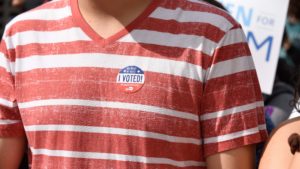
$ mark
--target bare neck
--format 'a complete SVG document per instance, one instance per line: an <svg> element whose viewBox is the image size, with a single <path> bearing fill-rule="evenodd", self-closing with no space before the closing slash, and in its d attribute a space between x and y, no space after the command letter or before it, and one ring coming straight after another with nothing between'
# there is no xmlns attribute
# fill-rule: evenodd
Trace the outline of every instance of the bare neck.
<svg viewBox="0 0 300 169"><path fill-rule="evenodd" d="M129 14L133 11L136 11L142 8L143 8L149 4L151 0L78 0L79 5L81 12L85 13L89 13L96 16L99 15L109 15L114 17L118 17L124 15Z"/></svg>
<svg viewBox="0 0 300 169"><path fill-rule="evenodd" d="M136 18L145 10L152 0L78 0L78 3L80 11L87 22L98 34L104 38L107 38L121 30L129 24Z"/></svg>

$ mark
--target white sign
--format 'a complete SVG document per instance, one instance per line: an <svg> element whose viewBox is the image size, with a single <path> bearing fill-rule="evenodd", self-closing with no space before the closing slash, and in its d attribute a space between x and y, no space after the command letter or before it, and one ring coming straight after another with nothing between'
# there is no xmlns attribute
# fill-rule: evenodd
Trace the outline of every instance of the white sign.
<svg viewBox="0 0 300 169"><path fill-rule="evenodd" d="M279 56L286 17L289 1L290 0L219 0L235 19L242 25L246 35L250 49L252 53L257 71L259 80L261 87L263 93L268 94L272 94L273 85L275 78L276 70Z"/></svg>

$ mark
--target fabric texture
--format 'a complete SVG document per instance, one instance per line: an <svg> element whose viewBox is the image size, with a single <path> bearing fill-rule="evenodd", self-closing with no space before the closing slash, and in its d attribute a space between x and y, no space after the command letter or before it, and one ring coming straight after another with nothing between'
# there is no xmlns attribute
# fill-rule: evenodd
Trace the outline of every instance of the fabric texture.
<svg viewBox="0 0 300 169"><path fill-rule="evenodd" d="M225 12L208 4L194 0L154 0L139 17L125 28L111 37L104 39L89 27L80 14L76 0L54 0L19 16L8 24L1 44L0 65L0 137L27 135L30 151L31 169L45 168L50 169L64 168L69 169L134 169L173 169L177 168L194 169L206 169L205 158L210 155L265 140L267 135L265 124L262 98L253 61L241 26Z"/></svg>

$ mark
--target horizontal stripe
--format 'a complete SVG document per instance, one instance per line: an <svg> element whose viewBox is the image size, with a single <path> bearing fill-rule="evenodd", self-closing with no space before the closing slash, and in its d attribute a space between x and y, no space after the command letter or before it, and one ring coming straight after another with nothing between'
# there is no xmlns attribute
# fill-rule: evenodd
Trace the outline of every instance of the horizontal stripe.
<svg viewBox="0 0 300 169"><path fill-rule="evenodd" d="M117 161L101 159L91 159L85 158L87 159L77 158L66 158L51 156L37 155L33 155L31 168L40 168L41 165L45 168L50 169L59 169L63 166L66 169L73 169L75 165L77 169L87 169L87 165L90 169L108 169L106 168L113 169L160 169L183 169L182 167L178 167L173 165L161 164L153 164L141 163L126 161ZM200 166L191 166L189 167L184 167L184 169L208 169L204 166L202 167Z"/></svg>
<svg viewBox="0 0 300 169"><path fill-rule="evenodd" d="M1 51L0 54L0 68L6 69L5 70L13 75L15 75L15 62L11 62Z"/></svg>
<svg viewBox="0 0 300 169"><path fill-rule="evenodd" d="M241 106L239 106L232 108L216 112L209 113L202 116L201 115L201 119L202 121L211 119L218 118L229 115L231 115L245 111L251 110L256 108L258 107L262 107L264 106L264 102L262 101L258 102L256 102Z"/></svg>
<svg viewBox="0 0 300 169"><path fill-rule="evenodd" d="M260 119L264 112L260 111L262 108L258 109L254 109L242 112L243 113L237 113L230 115L218 118L208 119L210 120L201 121L201 126L203 126L203 130L202 128L203 134L203 138L210 138L225 135L242 131L257 127L259 124L263 124Z"/></svg>
<svg viewBox="0 0 300 169"><path fill-rule="evenodd" d="M232 108L237 106L246 105L253 102L260 101L262 100L261 96L261 92L260 92L258 83L247 83L242 82L236 86L228 86L230 85L224 87L225 90L218 90L212 91L214 90L210 89L210 93L206 93L205 91L202 100L203 100L202 104L203 112L216 112ZM226 83L230 82L231 81L227 81ZM248 74L243 74L246 75ZM250 78L252 77L247 77ZM263 110L258 110L261 111Z"/></svg>
<svg viewBox="0 0 300 169"><path fill-rule="evenodd" d="M222 142L207 144L205 145L205 149L204 153L206 157L218 153L222 152L236 149L249 145L254 145L263 142L267 140L267 132L263 131L250 135L246 136L237 138L235 139Z"/></svg>
<svg viewBox="0 0 300 169"><path fill-rule="evenodd" d="M147 57L133 56L118 55L108 54L103 54L91 53L89 54L58 55L38 56L33 56L25 58L17 59L15 64L16 73L23 72L35 69L44 68L51 68L74 67L88 67L118 69L122 69L130 65L136 65L144 71L150 71L159 73L163 73L178 76L180 76L200 81L202 81L205 70L203 70L200 66L184 62L179 61L175 61L164 59L151 58Z"/></svg>
<svg viewBox="0 0 300 169"><path fill-rule="evenodd" d="M253 70L255 69L253 61L251 56L242 56L244 57L240 57L229 60L223 61L212 65L207 71L207 76L208 74L207 80L213 79L214 78L218 78L226 76L245 71Z"/></svg>
<svg viewBox="0 0 300 169"><path fill-rule="evenodd" d="M247 90L251 89L254 92L262 93L260 91L256 91L259 86L257 80L253 80L257 77L255 69L252 69L254 70L240 72L220 78L210 79L207 83L205 87L205 93L208 94L213 93L219 91L220 93L226 91L231 92L229 91L238 90L242 90L246 87L243 86L249 86ZM248 98L251 100L247 100L250 102L245 102L241 104L240 105L252 103L253 101L254 100L251 101L252 98ZM260 96L253 96L253 98L258 98L262 96ZM209 112L219 111L217 110L208 111ZM244 92L239 93L243 95ZM236 105L231 106L235 108ZM242 89L237 89L239 88L244 88ZM260 100L262 99L256 99L258 100L256 101ZM226 109L230 108L232 107L228 107ZM221 110L225 110L223 109L218 109ZM232 95L227 95L230 96Z"/></svg>
<svg viewBox="0 0 300 169"><path fill-rule="evenodd" d="M12 102L8 100L0 98L0 105L7 106L5 107L13 108L17 106L18 105L14 102Z"/></svg>
<svg viewBox="0 0 300 169"><path fill-rule="evenodd" d="M204 144L206 144L222 142L235 139L242 137L243 137L258 133L261 131L259 130L265 130L264 126L266 125L261 125L263 126L260 126L253 128L237 132L229 134L223 135L222 135L215 137L205 138L204 140Z"/></svg>
<svg viewBox="0 0 300 169"><path fill-rule="evenodd" d="M50 131L65 131L76 132L97 133L105 134L120 135L131 136L138 137L149 138L171 142L178 143L193 144L198 145L202 144L200 139L189 138L185 137L179 137L173 136L157 133L138 130L134 130L118 128L102 127L76 126L78 125L32 125L30 126L25 126L25 131L28 132Z"/></svg>
<svg viewBox="0 0 300 169"><path fill-rule="evenodd" d="M27 31L18 33L10 37L7 37L7 48L9 49L13 49L20 45L24 45L36 43L40 44L51 43L57 43L62 42L67 43L65 42L80 41L85 41L92 40L79 28L74 27L69 29L56 31Z"/></svg>
<svg viewBox="0 0 300 169"><path fill-rule="evenodd" d="M145 77L146 81L141 90L133 94L128 94L124 92L116 82L116 78L119 70L113 69L91 68L62 68L58 69L37 69L33 71L18 73L18 78L23 80L15 89L22 92L18 98L19 103L37 100L36 97L40 100L55 99L75 99L101 101L128 102L135 104L147 105L151 106L160 107L167 109L175 110L181 112L190 113L198 116L199 108L198 104L200 101L202 83L194 80L188 80L182 77L156 73L146 72ZM159 93L159 97L152 93Z"/></svg>
<svg viewBox="0 0 300 169"><path fill-rule="evenodd" d="M221 10L213 5L207 4L190 2L185 0L184 1L180 0L171 0L173 1L169 1L166 3L161 3L160 6L165 8L167 9L171 9L175 10L178 8L179 8L185 11L193 11L200 12L198 11L212 13L218 15L219 15L225 18L233 25L237 24L236 20L229 14L223 10Z"/></svg>
<svg viewBox="0 0 300 169"><path fill-rule="evenodd" d="M137 43L120 43L116 42L115 45L120 47L114 49L113 54L120 55L137 56L141 56L154 58L159 59L157 58L179 61L184 61L192 64L199 65L205 68L209 67L210 63L210 56L206 55L203 53L194 50L182 48L174 47L161 46L150 44L143 44L141 49L141 44ZM74 42L61 43L47 44L30 44L16 47L16 52L18 50L18 58L23 58L34 55L48 55L54 53L55 55L62 54L76 54L80 53L82 54L87 53L85 54L94 53L111 53L111 51L108 51L107 48L99 48L98 44L91 41L76 41ZM15 50L9 50L10 55L13 56L15 52ZM84 48L80 47L84 46Z"/></svg>
<svg viewBox="0 0 300 169"><path fill-rule="evenodd" d="M68 16L70 17L63 18L59 20L27 20L18 22L14 24L14 27L16 27L19 29L13 29L8 32L7 36L10 37L18 33L29 31L47 31L45 32L54 31L58 31L71 28L75 26L74 23L72 16ZM32 26L33 24L34 26L34 27Z"/></svg>
<svg viewBox="0 0 300 169"><path fill-rule="evenodd" d="M190 2L199 4L204 5L208 5L208 3L204 1L200 0L186 0Z"/></svg>
<svg viewBox="0 0 300 169"><path fill-rule="evenodd" d="M214 60L215 63L232 59L244 56L251 56L251 52L250 50L247 42L240 42L242 43L237 43L230 45L223 46L219 48L217 48L214 54L214 55L218 57L215 57Z"/></svg>
<svg viewBox="0 0 300 169"><path fill-rule="evenodd" d="M215 26L224 31L226 31L230 29L233 25L225 18L223 16L212 13L195 11L187 11L180 8L176 8L175 10L171 9L165 9L167 8L158 7L150 16L150 17L155 18L167 20L175 20L179 22L197 22L208 23Z"/></svg>
<svg viewBox="0 0 300 169"><path fill-rule="evenodd" d="M57 150L39 149L35 149L31 147L30 149L33 155L43 155L61 157L79 158L96 159L114 160L121 161L126 161L143 163L156 164L166 164L180 167L197 166L205 166L206 164L202 162L194 161L176 161L171 159L163 158L147 157L141 156L137 156L118 154L101 153L89 152L79 152L73 151Z"/></svg>
<svg viewBox="0 0 300 169"><path fill-rule="evenodd" d="M247 41L244 33L242 29L240 28L236 28L238 29L234 29L227 32L226 33L222 40L221 40L219 45L218 48L225 46L231 45L239 43L246 43Z"/></svg>
<svg viewBox="0 0 300 169"><path fill-rule="evenodd" d="M58 20L72 15L71 10L72 9L68 6L66 6L66 7L54 9L45 9L33 10L22 14L16 17L10 22L8 23L7 28L9 28L14 24L20 21L31 20Z"/></svg>
<svg viewBox="0 0 300 169"><path fill-rule="evenodd" d="M146 30L133 30L131 33L125 36L118 41L121 42L131 42L140 43L153 44L157 45L175 47L191 49L199 51L211 56L217 45L216 43L208 39L203 36L190 35L184 34L174 34L161 32Z"/></svg>
<svg viewBox="0 0 300 169"><path fill-rule="evenodd" d="M22 109L37 107L44 106L60 106L58 105L67 106L65 105L72 106L89 106L94 107L113 108L124 109L142 111L149 112L176 117L196 121L198 121L198 116L193 114L178 111L159 107L145 105L128 103L116 102L101 101L97 101L73 99L53 99L49 100L40 100L28 102L19 103L19 108Z"/></svg>
<svg viewBox="0 0 300 169"><path fill-rule="evenodd" d="M39 148L66 150L76 151L83 152L98 152L118 154L125 154L141 156L156 157L162 157L180 161L193 160L197 161L201 160L201 155L202 147L197 145L191 144L174 143L166 142L161 140L142 138L130 137L119 135L100 134L90 133L68 132L30 132L26 134L31 147ZM48 141L49 140L60 140L58 141L50 141L45 144L44 140L46 137Z"/></svg>
<svg viewBox="0 0 300 169"><path fill-rule="evenodd" d="M174 20L164 20L153 18L147 18L146 22L149 24L142 24L137 27L137 29L145 30L149 30L161 32L166 32L174 34L184 34L191 35L204 36L208 39L214 42L217 42L221 40L225 34L225 32L214 26L207 23L195 22L178 22ZM210 30L210 32L214 32L214 34L210 34L207 30ZM167 26L160 26L162 25L169 25Z"/></svg>
<svg viewBox="0 0 300 169"><path fill-rule="evenodd" d="M198 139L200 138L199 124L198 122L175 117L152 113L145 112L141 111L135 111L120 109L101 108L78 106L49 106L45 107L39 107L22 110L22 120L23 124L28 126L33 125L49 125L53 124L68 125L90 126L97 127L106 126L104 127L122 128L152 132L168 135L176 136L181 137L186 137ZM11 119L9 118L2 118L5 119Z"/></svg>
<svg viewBox="0 0 300 169"><path fill-rule="evenodd" d="M263 124L258 126L259 130L266 130L267 129L266 124Z"/></svg>
<svg viewBox="0 0 300 169"><path fill-rule="evenodd" d="M11 72L11 67L9 66L11 66L10 62L4 54L0 52L0 68L4 68L7 72Z"/></svg>
<svg viewBox="0 0 300 169"><path fill-rule="evenodd" d="M19 123L22 121L18 120L1 120L0 118L0 125L7 125Z"/></svg>

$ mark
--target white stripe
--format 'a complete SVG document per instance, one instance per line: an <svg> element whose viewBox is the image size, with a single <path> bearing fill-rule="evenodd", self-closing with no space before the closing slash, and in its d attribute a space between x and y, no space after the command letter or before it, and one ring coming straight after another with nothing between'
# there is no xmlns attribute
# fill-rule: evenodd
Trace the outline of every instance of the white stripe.
<svg viewBox="0 0 300 169"><path fill-rule="evenodd" d="M52 99L50 100L40 100L28 102L20 103L18 103L19 108L22 109L37 107L44 106L62 106L60 105L67 106L65 105L72 106L85 106L96 107L109 108L124 109L149 112L165 115L181 118L195 121L199 121L198 116L193 114L164 108L146 105L129 103L116 102L100 101L85 100L75 99Z"/></svg>
<svg viewBox="0 0 300 169"><path fill-rule="evenodd" d="M158 45L164 46L175 47L192 49L203 52L204 53L210 56L214 53L213 52L217 46L218 45L214 42L202 36L191 35L183 34L174 34L163 32L152 31L146 30L134 30L129 34L125 36L118 41L123 42L127 42L142 43Z"/></svg>
<svg viewBox="0 0 300 169"><path fill-rule="evenodd" d="M209 4L207 3L202 1L204 0L186 0L193 3L195 3L205 5Z"/></svg>
<svg viewBox="0 0 300 169"><path fill-rule="evenodd" d="M231 22L230 22L224 17L223 16L212 13L195 11L187 11L180 8L172 9L168 9L160 7L158 7L150 16L150 17L164 20L174 20L180 22L192 22L207 23L215 26L225 32L229 30L233 26Z"/></svg>
<svg viewBox="0 0 300 169"><path fill-rule="evenodd" d="M208 138L204 139L204 144L208 144L222 142L231 140L247 136L261 132L259 131L261 130L265 130L264 127L264 125L263 125L253 128L245 130L238 132L228 134L215 137Z"/></svg>
<svg viewBox="0 0 300 169"><path fill-rule="evenodd" d="M214 112L201 116L201 119L202 121L216 118L223 117L229 115L231 115L242 112L254 109L258 107L262 107L264 104L264 102L260 101L261 102L256 102L245 105L232 108L216 112Z"/></svg>
<svg viewBox="0 0 300 169"><path fill-rule="evenodd" d="M0 52L0 67L4 68L7 72L11 72L10 62L3 53Z"/></svg>
<svg viewBox="0 0 300 169"><path fill-rule="evenodd" d="M18 105L14 102L12 102L8 100L0 98L0 105L7 106L5 107L13 108L17 106Z"/></svg>
<svg viewBox="0 0 300 169"><path fill-rule="evenodd" d="M42 155L59 157L78 158L97 159L110 160L125 161L132 162L136 162L150 164L173 165L172 166L182 167L201 166L206 166L205 162L191 161L178 161L167 158L149 157L142 156L138 156L119 154L104 153L90 152L83 152L73 151L59 150L39 149L35 149L31 147L30 149L34 156L35 155Z"/></svg>
<svg viewBox="0 0 300 169"><path fill-rule="evenodd" d="M253 61L251 56L242 56L244 57L239 57L237 58L224 61L218 63L213 65L212 67L207 70L207 80L214 79L212 78L217 78L241 72L250 70L254 70L255 68Z"/></svg>
<svg viewBox="0 0 300 169"><path fill-rule="evenodd" d="M68 17L72 15L71 8L68 6L66 6L66 7L54 9L42 9L34 10L27 12L24 13L14 18L12 21L8 23L7 27L10 27L17 22L21 21L32 20L46 20L44 21L51 20L59 20Z"/></svg>
<svg viewBox="0 0 300 169"><path fill-rule="evenodd" d="M181 137L173 136L157 133L144 131L140 130L126 129L121 128L103 127L82 126L74 125L32 125L28 126L25 126L25 130L28 132L49 131L57 131L74 132L95 133L107 134L118 135L130 136L148 138L167 141L167 142L182 143L200 145L201 143L200 139L191 138L185 137Z"/></svg>
<svg viewBox="0 0 300 169"><path fill-rule="evenodd" d="M15 62L13 62L9 61L4 54L0 52L0 67L4 68L7 72L13 74L11 75L15 75Z"/></svg>
<svg viewBox="0 0 300 169"><path fill-rule="evenodd" d="M219 45L222 45L217 47L219 48L220 47L236 44L239 43L247 43L247 41L244 33L242 29L238 28L236 29L235 29L228 31L219 43Z"/></svg>
<svg viewBox="0 0 300 169"><path fill-rule="evenodd" d="M37 43L41 44L50 43L70 42L84 40L92 40L79 28L75 27L73 28L57 31L26 31L18 33L17 33L10 37L6 37L7 44L7 48L9 49L13 49L20 45L24 45Z"/></svg>
<svg viewBox="0 0 300 169"><path fill-rule="evenodd" d="M149 57L133 56L128 57L125 55L101 54L102 53L90 53L86 54L81 54L57 55L36 56L32 56L24 58L17 58L15 67L16 73L23 72L35 69L44 68L55 68L82 67L106 68L117 69L121 69L126 67L130 65L135 65L142 69L143 71L147 71L167 74L184 77L200 81L202 81L205 70L203 70L200 66L181 61L177 61L165 59L153 58Z"/></svg>
<svg viewBox="0 0 300 169"><path fill-rule="evenodd" d="M267 129L266 124L262 124L264 125L260 125L258 126L259 130L266 130Z"/></svg>
<svg viewBox="0 0 300 169"><path fill-rule="evenodd" d="M22 121L18 120L1 120L0 118L0 125L9 125L19 123Z"/></svg>

